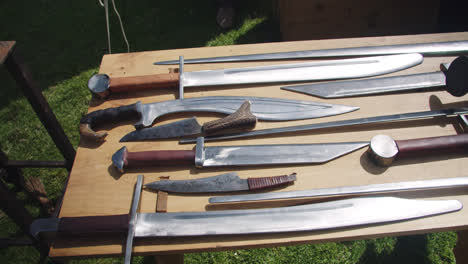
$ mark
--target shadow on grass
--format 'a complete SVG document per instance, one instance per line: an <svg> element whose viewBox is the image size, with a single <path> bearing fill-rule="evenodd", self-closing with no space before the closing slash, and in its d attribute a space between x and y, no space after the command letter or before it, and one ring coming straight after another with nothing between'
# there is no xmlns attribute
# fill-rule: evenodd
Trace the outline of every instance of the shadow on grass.
<svg viewBox="0 0 468 264"><path fill-rule="evenodd" d="M102 56L107 53L107 36L105 22L104 10L97 1L29 1L23 0L13 1L9 0L0 2L0 40L15 40L19 49L39 86L45 90L63 80L67 79L89 69L98 69ZM120 12L129 43L131 51L142 51L197 47L203 46L211 39L223 32L217 25L215 20L216 10L214 0L208 1L191 1L187 0L173 1L153 1L147 0L138 2L126 1L116 1L117 8ZM126 52L126 46L122 36L117 18L109 1L109 13L112 53L119 53ZM246 1L239 7L241 11L236 19L237 23L241 23L247 17L251 17L264 12L259 10L260 1ZM9 100L17 98L20 94L13 82L2 83L0 103L5 106ZM242 38L239 43L252 43L269 41L269 35L265 40L264 30L260 29ZM1 79L6 79L6 74L0 72Z"/></svg>

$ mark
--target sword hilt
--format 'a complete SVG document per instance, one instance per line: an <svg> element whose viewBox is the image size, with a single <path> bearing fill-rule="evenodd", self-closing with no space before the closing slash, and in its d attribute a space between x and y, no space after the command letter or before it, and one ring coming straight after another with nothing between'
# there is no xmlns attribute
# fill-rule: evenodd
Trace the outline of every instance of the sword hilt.
<svg viewBox="0 0 468 264"><path fill-rule="evenodd" d="M151 151L133 152L129 152L126 147L121 147L112 157L112 161L114 165L119 171L123 173L125 168L137 168L157 166L176 165L181 165L194 164L195 160L195 150L169 150Z"/></svg>
<svg viewBox="0 0 468 264"><path fill-rule="evenodd" d="M125 77L110 77L105 74L96 74L91 77L88 82L88 87L92 94L102 99L107 98L112 93L125 93L134 91L145 90L156 88L167 88L176 87L179 83L179 73L170 72L166 74L160 74Z"/></svg>
<svg viewBox="0 0 468 264"><path fill-rule="evenodd" d="M105 124L112 124L126 120L130 120L138 118L142 116L142 105L140 101L139 101L134 104L100 110L95 111L88 114L82 117L80 121L80 134L85 137L91 139L95 141L104 141L105 137L107 136L107 132L95 132L94 129L95 126L101 126Z"/></svg>

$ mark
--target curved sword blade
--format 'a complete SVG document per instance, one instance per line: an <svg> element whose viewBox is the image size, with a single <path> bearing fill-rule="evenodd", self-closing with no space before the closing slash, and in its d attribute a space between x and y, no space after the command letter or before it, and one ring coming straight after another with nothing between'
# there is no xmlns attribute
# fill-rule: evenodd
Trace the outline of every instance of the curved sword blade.
<svg viewBox="0 0 468 264"><path fill-rule="evenodd" d="M307 119L336 115L358 110L359 107L323 103L308 101L303 101L288 99L261 97L220 96L213 96L209 97L188 98L181 100L175 100L152 103L142 105L142 113L141 120L134 125L138 128L152 126L155 119L166 114L182 112L212 112L228 114L236 112L243 103L247 100L251 102L251 113L261 120L281 121Z"/></svg>
<svg viewBox="0 0 468 264"><path fill-rule="evenodd" d="M369 197L350 199L314 204L277 208L196 212L168 213L139 213L135 235L137 237L167 237L213 235L254 234L286 232L309 231L348 227L413 219L423 217L457 211L462 208L462 204L456 200L414 200L390 197Z"/></svg>

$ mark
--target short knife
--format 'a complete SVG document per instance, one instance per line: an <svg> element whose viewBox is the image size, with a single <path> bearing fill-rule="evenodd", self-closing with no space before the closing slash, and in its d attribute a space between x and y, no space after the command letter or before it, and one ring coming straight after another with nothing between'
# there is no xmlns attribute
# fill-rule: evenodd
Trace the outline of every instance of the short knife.
<svg viewBox="0 0 468 264"><path fill-rule="evenodd" d="M264 177L241 179L236 172L232 172L228 173L206 178L186 180L164 180L152 182L144 185L144 187L148 189L179 193L208 193L223 192L246 191L253 191L283 186L293 183L296 179L296 172L289 175L284 175L269 177Z"/></svg>

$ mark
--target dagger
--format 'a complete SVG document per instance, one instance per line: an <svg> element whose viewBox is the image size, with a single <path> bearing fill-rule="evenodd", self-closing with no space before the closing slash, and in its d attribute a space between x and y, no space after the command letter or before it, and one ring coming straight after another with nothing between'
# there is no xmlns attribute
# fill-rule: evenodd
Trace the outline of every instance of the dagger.
<svg viewBox="0 0 468 264"><path fill-rule="evenodd" d="M178 165L194 165L198 168L222 166L242 166L259 165L292 164L323 163L347 154L368 145L369 142L322 143L318 144L289 144L267 145L229 146L223 146L205 147L203 137L198 137L195 150L166 150L133 152L129 152L126 147L123 147L113 154L112 159L113 164L122 174L126 168L139 168L155 166Z"/></svg>
<svg viewBox="0 0 468 264"><path fill-rule="evenodd" d="M296 120L321 117L345 113L359 109L358 107L322 103L316 102L274 98L260 97L215 96L210 97L188 98L181 100L174 100L144 104L138 101L134 104L94 111L84 116L80 121L80 135L102 142L107 135L106 131L97 133L93 130L95 126L105 124L111 124L139 118L140 119L135 125L136 128L148 127L152 125L155 119L166 114L182 112L192 112L196 111L205 112L212 112L228 114L234 113L246 101L250 101L252 114L261 120L283 121L290 120Z"/></svg>
<svg viewBox="0 0 468 264"><path fill-rule="evenodd" d="M457 109L450 109L429 111L417 112L371 117L337 121L313 124L274 128L270 129L256 130L235 134L219 136L211 136L205 137L205 141L213 141L231 139L250 137L266 135L282 134L283 133L303 131L311 131L328 128L339 128L359 125L392 122L410 120L425 119L435 117L448 117L457 116L461 117L468 113L468 108L459 108ZM183 139L178 142L182 144L189 143L194 143L196 139ZM462 117L462 120L467 126L468 124Z"/></svg>
<svg viewBox="0 0 468 264"><path fill-rule="evenodd" d="M302 93L323 98L339 98L355 96L379 94L393 92L420 90L439 87L444 87L446 91L455 96L460 97L464 95L468 92L468 57L462 56L454 60L446 70L445 64L441 64L441 71L408 75L358 80L327 82L293 86L281 87L281 89Z"/></svg>
<svg viewBox="0 0 468 264"><path fill-rule="evenodd" d="M164 180L152 182L144 185L144 187L148 189L179 193L211 193L222 192L245 191L255 191L268 188L281 187L293 183L296 179L296 172L289 175L284 175L269 177L262 177L242 179L234 172L211 177L187 180Z"/></svg>
<svg viewBox="0 0 468 264"><path fill-rule="evenodd" d="M53 233L62 235L119 233L123 234L127 233L127 241L125 257L125 263L130 263L133 237L173 237L254 234L277 233L322 230L392 222L400 220L408 220L458 211L462 208L461 202L454 200L421 200L390 197L375 197L357 198L328 202L278 208L193 212L161 213L137 213L143 177L139 175L137 181L130 215L91 216L38 219L31 224L31 234L36 237L40 234Z"/></svg>
<svg viewBox="0 0 468 264"><path fill-rule="evenodd" d="M233 56L217 57L193 59L187 59L183 61L188 64L195 63L205 63L228 62L246 61L269 60L291 59L304 58L321 58L344 57L371 56L410 53L419 53L425 56L445 56L465 54L468 52L468 41L450 41L448 42L442 42L426 43L412 44L390 45L379 46L359 47L344 48L319 50L299 51L273 53L257 54ZM154 65L163 65L176 64L180 61L174 60L167 61L155 62Z"/></svg>
<svg viewBox="0 0 468 264"><path fill-rule="evenodd" d="M399 71L419 64L424 60L421 54L401 54L400 55L380 56L364 58L347 59L330 61L321 61L301 63L231 69L197 71L195 72L184 72L164 74L130 77L110 77L105 74L99 74L92 76L88 83L88 87L92 93L99 97L104 98L108 96L110 92L130 92L136 90L173 87L179 85L181 100L183 97L183 87L187 86L210 86L240 84L307 81L318 80L341 79L367 77Z"/></svg>

